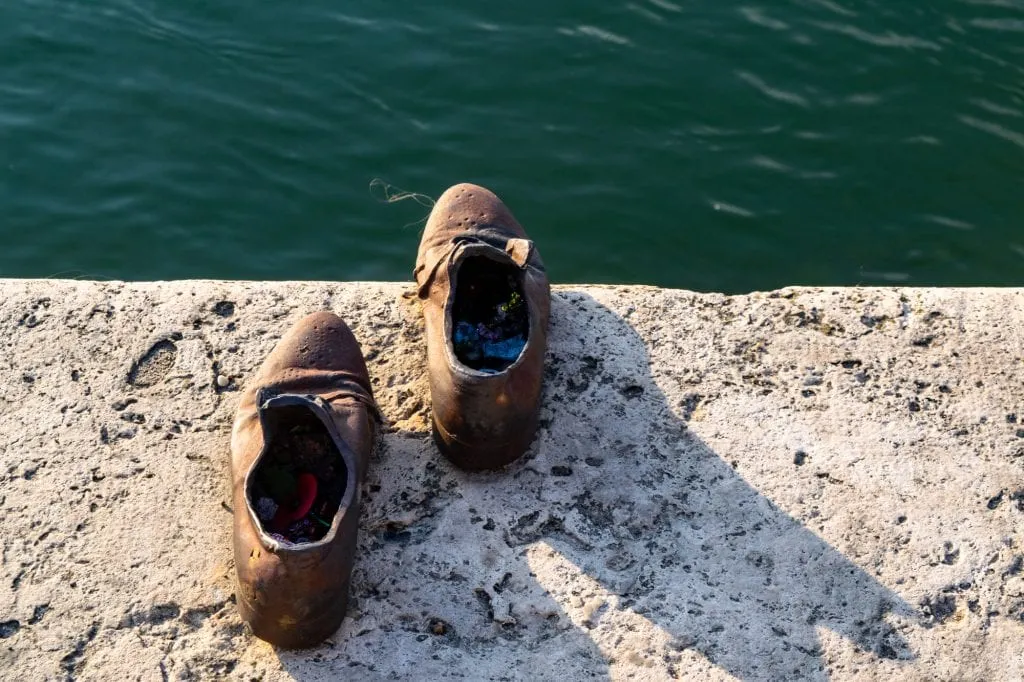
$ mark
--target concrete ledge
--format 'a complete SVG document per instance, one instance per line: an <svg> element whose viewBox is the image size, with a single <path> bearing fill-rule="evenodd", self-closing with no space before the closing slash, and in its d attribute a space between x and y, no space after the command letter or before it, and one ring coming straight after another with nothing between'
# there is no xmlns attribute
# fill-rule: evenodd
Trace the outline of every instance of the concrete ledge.
<svg viewBox="0 0 1024 682"><path fill-rule="evenodd" d="M555 294L542 428L528 458L500 475L463 475L438 456L428 436L429 406L419 314L404 284L317 283L0 281L0 477L0 677L7 679L437 679L673 679L1021 679L1024 675L1024 290L800 289L733 297L640 287L562 287ZM247 635L233 608L226 455L238 389L293 320L325 307L347 319L362 344L388 426L368 478L350 617L325 647L308 652L281 653Z"/></svg>

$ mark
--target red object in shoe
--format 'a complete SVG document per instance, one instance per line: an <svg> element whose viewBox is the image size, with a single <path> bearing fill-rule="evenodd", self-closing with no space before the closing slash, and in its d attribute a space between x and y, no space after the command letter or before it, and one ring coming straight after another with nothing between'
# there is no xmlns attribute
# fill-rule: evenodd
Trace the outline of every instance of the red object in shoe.
<svg viewBox="0 0 1024 682"><path fill-rule="evenodd" d="M304 473L297 476L297 503L295 509L291 514L289 521L299 520L306 516L312 507L317 495L317 480L312 474Z"/></svg>
<svg viewBox="0 0 1024 682"><path fill-rule="evenodd" d="M296 478L295 504L281 504L276 513L271 523L271 527L277 532L283 532L291 522L302 519L310 510L316 498L317 492L317 480L311 473L301 473Z"/></svg>

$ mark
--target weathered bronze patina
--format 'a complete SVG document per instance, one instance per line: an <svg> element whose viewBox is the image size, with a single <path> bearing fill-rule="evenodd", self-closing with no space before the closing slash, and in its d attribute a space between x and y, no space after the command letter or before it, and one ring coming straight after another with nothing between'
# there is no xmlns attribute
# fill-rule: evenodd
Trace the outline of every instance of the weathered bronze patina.
<svg viewBox="0 0 1024 682"><path fill-rule="evenodd" d="M233 536L239 612L258 637L281 647L302 648L317 645L338 628L346 612L360 509L360 489L374 442L378 414L372 396L368 374L358 342L343 321L331 313L319 312L302 319L282 338L243 393L236 416L231 441L234 529ZM286 434L297 413L309 420L310 413L320 420L329 435L344 474L344 490L328 531L317 541L294 543L273 535L254 509L250 494L256 469L277 434Z"/></svg>
<svg viewBox="0 0 1024 682"><path fill-rule="evenodd" d="M469 183L450 187L438 200L430 215L419 248L414 274L425 319L429 377L435 439L442 453L460 467L470 470L497 469L517 459L527 450L535 434L539 412L550 305L550 286L544 265L532 241L501 200L489 190ZM500 372L479 370L460 362L453 347L453 312L461 266L470 259L512 272L528 308L529 325L526 343L517 359Z"/></svg>

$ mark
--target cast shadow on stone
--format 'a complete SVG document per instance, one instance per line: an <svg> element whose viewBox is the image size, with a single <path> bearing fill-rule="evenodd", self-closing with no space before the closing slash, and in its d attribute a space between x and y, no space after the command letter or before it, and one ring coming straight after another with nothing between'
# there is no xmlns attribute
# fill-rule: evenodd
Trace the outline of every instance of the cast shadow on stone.
<svg viewBox="0 0 1024 682"><path fill-rule="evenodd" d="M601 469L612 467L580 488L559 513L582 516L594 527L603 528L602 547L587 547L568 538L553 538L551 544L582 570L621 597L620 603L674 636L676 647L692 647L718 666L741 678L810 678L823 674L822 650L816 629L825 627L881 659L913 659L908 643L885 618L887 614L915 617L914 609L865 571L758 492L733 467L690 431L681 415L693 410L690 397L673 407L653 379L645 345L629 324L589 296L574 293L566 297L575 319L576 348L557 347L551 384L551 460L571 457L586 470L589 444L600 444Z"/></svg>
<svg viewBox="0 0 1024 682"><path fill-rule="evenodd" d="M368 482L353 591L352 616L326 647L335 656L333 672L416 670L418 676L457 671L480 678L505 679L607 675L622 651L621 634L602 632L602 619L647 623L662 637L663 651L637 651L639 659L657 654L664 676L687 676L684 652L696 652L719 668L741 679L824 679L827 675L818 629L825 627L878 658L913 660L908 643L891 624L889 614L911 618L913 611L903 600L760 493L686 427L690 404L671 405L654 380L645 344L627 322L587 294L560 291L554 297L541 430L526 460L494 475L466 475L442 460L424 431L387 433ZM282 654L281 661L296 679L315 679L326 673L322 665L309 666L321 653Z"/></svg>

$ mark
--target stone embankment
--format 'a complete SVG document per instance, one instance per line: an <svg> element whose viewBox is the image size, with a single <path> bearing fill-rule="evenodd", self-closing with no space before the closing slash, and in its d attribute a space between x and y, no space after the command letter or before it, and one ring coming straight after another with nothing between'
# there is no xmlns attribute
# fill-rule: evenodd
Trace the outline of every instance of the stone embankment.
<svg viewBox="0 0 1024 682"><path fill-rule="evenodd" d="M732 297L643 287L557 287L554 296L541 428L527 457L497 475L468 475L452 468L431 444L422 326L408 284L180 282L142 284L13 280L0 282L0 544L0 678L13 680L362 679L818 679L995 680L1024 676L1024 290L794 289ZM227 464L229 432L240 388L292 322L322 308L346 318L362 344L386 425L367 480L350 614L340 631L316 651L280 652L248 635L234 607Z"/></svg>

